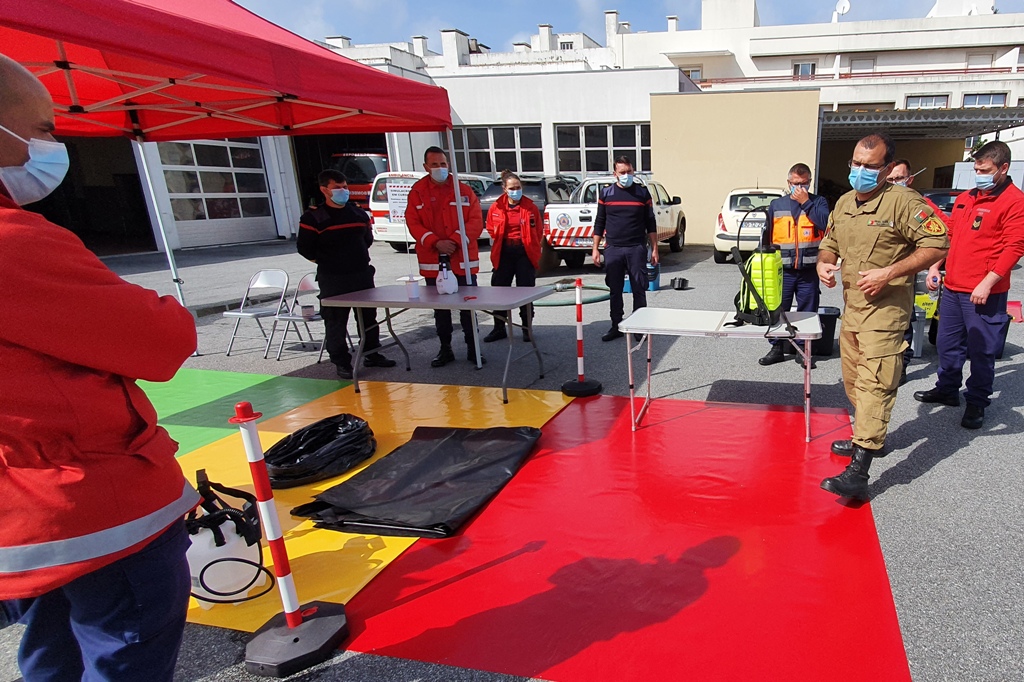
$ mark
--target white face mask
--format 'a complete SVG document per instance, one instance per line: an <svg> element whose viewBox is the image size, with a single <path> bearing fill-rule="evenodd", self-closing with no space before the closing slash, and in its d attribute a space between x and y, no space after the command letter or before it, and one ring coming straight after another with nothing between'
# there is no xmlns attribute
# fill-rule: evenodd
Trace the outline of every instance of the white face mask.
<svg viewBox="0 0 1024 682"><path fill-rule="evenodd" d="M26 140L1 125L1 130L20 140L28 146L29 160L22 166L0 167L0 180L14 201L21 206L41 200L54 191L63 180L69 167L69 158L66 146L62 143L34 138Z"/></svg>

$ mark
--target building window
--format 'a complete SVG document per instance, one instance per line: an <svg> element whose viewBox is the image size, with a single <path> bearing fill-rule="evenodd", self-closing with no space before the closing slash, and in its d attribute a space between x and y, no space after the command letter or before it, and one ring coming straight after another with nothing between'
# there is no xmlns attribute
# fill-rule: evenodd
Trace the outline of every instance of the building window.
<svg viewBox="0 0 1024 682"><path fill-rule="evenodd" d="M506 168L515 172L536 173L543 173L543 161L540 126L500 126L492 128L480 127L455 129L453 132L457 170L461 171L493 176Z"/></svg>
<svg viewBox="0 0 1024 682"><path fill-rule="evenodd" d="M816 62L802 62L793 64L793 76L797 79L811 79L815 76L816 70Z"/></svg>
<svg viewBox="0 0 1024 682"><path fill-rule="evenodd" d="M993 61L993 55L989 53L987 54L975 54L967 56L967 67L970 69L991 68Z"/></svg>
<svg viewBox="0 0 1024 682"><path fill-rule="evenodd" d="M982 93L980 94L965 94L963 108L1005 107L1006 103L1006 93Z"/></svg>
<svg viewBox="0 0 1024 682"><path fill-rule="evenodd" d="M627 156L632 160L636 171L650 171L650 124L629 123L625 124L556 125L557 164L559 173L590 174L611 173L614 157Z"/></svg>
<svg viewBox="0 0 1024 682"><path fill-rule="evenodd" d="M914 96L908 96L906 102L906 109L910 110L915 109L943 109L948 108L948 95L916 95Z"/></svg>
<svg viewBox="0 0 1024 682"><path fill-rule="evenodd" d="M561 50L574 50L574 43L571 41L561 41L559 44Z"/></svg>
<svg viewBox="0 0 1024 682"><path fill-rule="evenodd" d="M683 74L696 84L702 80L702 67L698 66L696 67L682 68L681 70Z"/></svg>
<svg viewBox="0 0 1024 682"><path fill-rule="evenodd" d="M184 221L270 217L271 213L269 193L260 147L255 137L231 140L207 140L192 142L161 142L157 145L175 221Z"/></svg>
<svg viewBox="0 0 1024 682"><path fill-rule="evenodd" d="M977 143L979 136L972 136L965 139L965 150L972 150Z"/></svg>
<svg viewBox="0 0 1024 682"><path fill-rule="evenodd" d="M869 73L874 72L875 64L874 59L869 59L861 58L859 59L851 59L850 66L851 73Z"/></svg>

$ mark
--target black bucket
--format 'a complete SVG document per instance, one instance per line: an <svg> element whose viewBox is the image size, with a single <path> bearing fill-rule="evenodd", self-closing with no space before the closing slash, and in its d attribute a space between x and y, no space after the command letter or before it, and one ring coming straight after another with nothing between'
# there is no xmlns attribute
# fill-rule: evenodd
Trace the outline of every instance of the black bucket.
<svg viewBox="0 0 1024 682"><path fill-rule="evenodd" d="M813 341L811 345L812 355L828 357L832 356L834 351L835 343L836 326L841 313L840 309L835 307L819 307L818 313L822 329L822 334L821 338Z"/></svg>

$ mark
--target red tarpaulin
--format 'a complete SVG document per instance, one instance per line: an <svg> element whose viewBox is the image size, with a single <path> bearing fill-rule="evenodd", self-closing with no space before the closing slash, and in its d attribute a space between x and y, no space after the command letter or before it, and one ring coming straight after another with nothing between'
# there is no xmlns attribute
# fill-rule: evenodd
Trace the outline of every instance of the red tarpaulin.
<svg viewBox="0 0 1024 682"><path fill-rule="evenodd" d="M345 58L273 24L228 0L69 0L42 3L38 0L0 0L0 52L28 66L45 84L55 100L57 135L124 136L150 141L272 135L414 131L440 131L452 125L447 93L441 88L394 76Z"/></svg>

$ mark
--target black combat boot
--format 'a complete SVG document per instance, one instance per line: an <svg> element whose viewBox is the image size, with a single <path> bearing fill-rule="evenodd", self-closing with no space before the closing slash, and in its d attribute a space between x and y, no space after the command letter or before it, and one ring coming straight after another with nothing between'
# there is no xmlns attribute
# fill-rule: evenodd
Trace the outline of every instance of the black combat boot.
<svg viewBox="0 0 1024 682"><path fill-rule="evenodd" d="M431 361L431 367L438 368L456 360L450 344L444 344L437 355Z"/></svg>
<svg viewBox="0 0 1024 682"><path fill-rule="evenodd" d="M868 489L869 469L873 453L871 451L855 445L853 450L851 463L842 473L837 476L824 479L821 483L821 488L838 496L858 500L869 500Z"/></svg>
<svg viewBox="0 0 1024 682"><path fill-rule="evenodd" d="M832 453L842 457L851 457L856 446L853 444L853 440L837 440L832 442L830 449ZM873 458L880 458L885 457L888 453L881 449L872 451Z"/></svg>
<svg viewBox="0 0 1024 682"><path fill-rule="evenodd" d="M785 361L782 345L778 343L772 345L768 353L759 359L758 363L763 366L767 366Z"/></svg>

